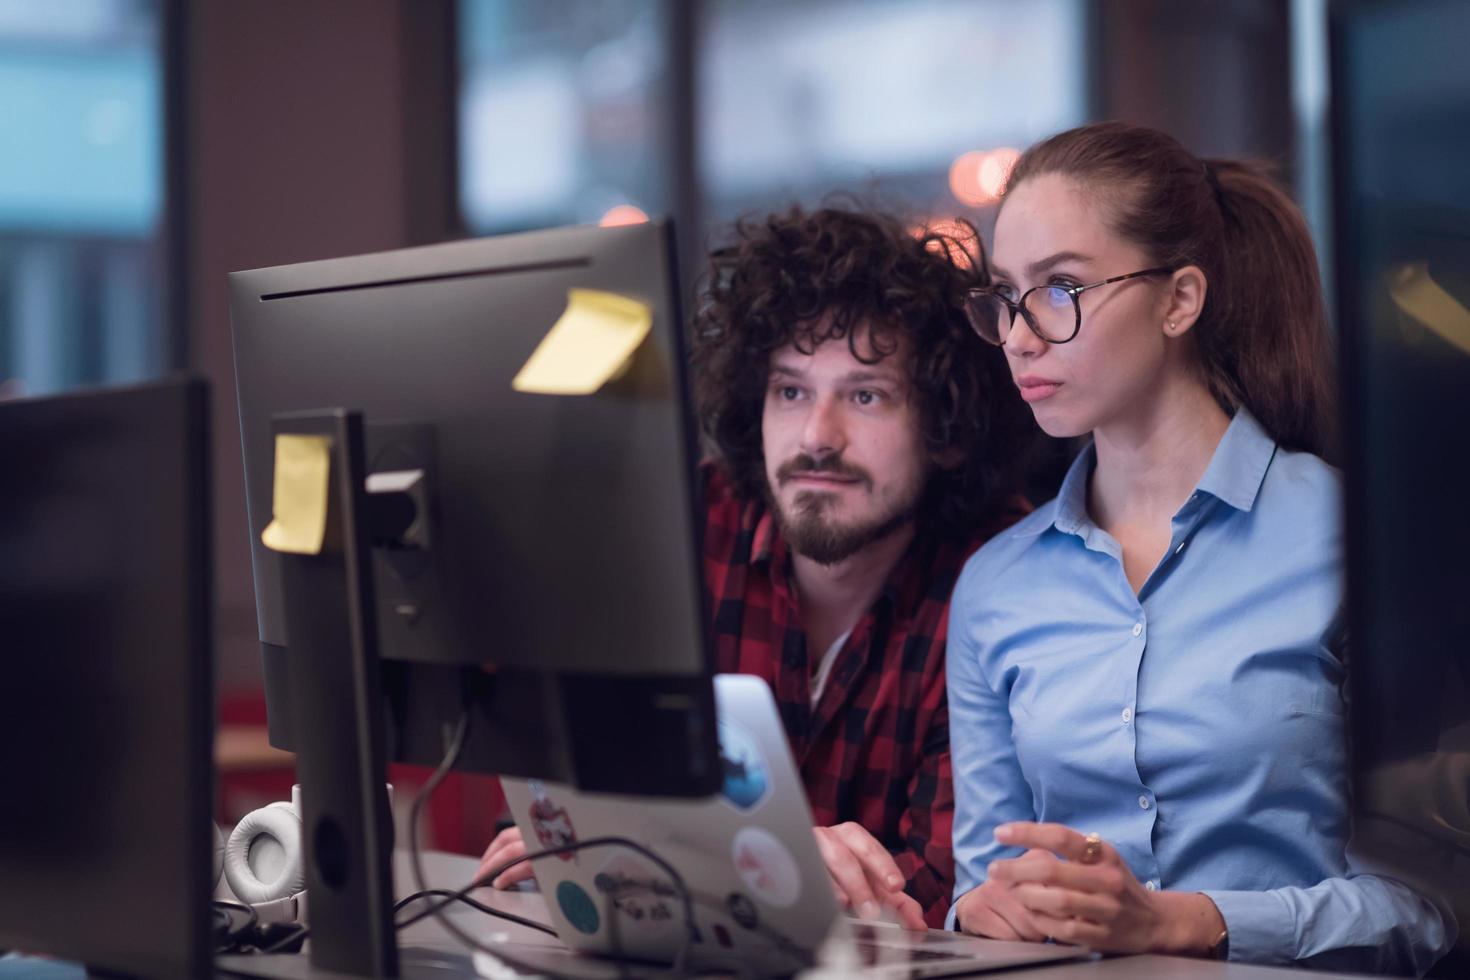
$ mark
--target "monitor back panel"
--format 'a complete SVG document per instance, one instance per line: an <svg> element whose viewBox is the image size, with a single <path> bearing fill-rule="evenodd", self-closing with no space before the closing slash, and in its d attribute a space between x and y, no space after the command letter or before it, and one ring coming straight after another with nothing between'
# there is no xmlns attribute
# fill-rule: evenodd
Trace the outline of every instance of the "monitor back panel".
<svg viewBox="0 0 1470 980"><path fill-rule="evenodd" d="M428 465L432 542L423 552L375 553L374 570L382 654L391 659L586 673L703 675L707 672L692 500L694 431L688 416L682 341L667 228L654 224L622 228L568 228L232 274L231 303L260 636L266 646L287 646L277 557L259 542L272 516L273 414L341 407L364 412L371 471ZM648 304L653 329L624 373L590 396L559 396L515 391L511 382L563 311L571 288L610 291Z"/></svg>

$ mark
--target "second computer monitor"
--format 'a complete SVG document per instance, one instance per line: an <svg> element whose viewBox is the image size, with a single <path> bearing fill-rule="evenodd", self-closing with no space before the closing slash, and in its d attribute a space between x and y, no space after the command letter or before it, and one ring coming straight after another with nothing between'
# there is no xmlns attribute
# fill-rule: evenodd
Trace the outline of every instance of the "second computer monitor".
<svg viewBox="0 0 1470 980"><path fill-rule="evenodd" d="M370 473L423 471L423 518L412 545L374 548L376 607L382 658L395 663L386 677L392 758L430 763L443 748L437 732L467 665L488 665L502 695L517 684L526 693L503 705L522 719L502 735L521 740L520 752L467 751L467 767L578 780L620 769L632 777L658 770L650 756L685 760L651 782L674 780L686 790L714 787L716 753L697 541L694 426L690 417L670 229L661 223L622 228L567 228L232 274L231 304L254 574L274 742L290 744L280 707L284 658L289 656L277 555L259 537L272 518L273 415L338 407L363 412ZM621 372L588 396L518 391L512 382L567 308L571 289L608 292L648 308L652 329ZM603 788L634 788L636 777Z"/></svg>

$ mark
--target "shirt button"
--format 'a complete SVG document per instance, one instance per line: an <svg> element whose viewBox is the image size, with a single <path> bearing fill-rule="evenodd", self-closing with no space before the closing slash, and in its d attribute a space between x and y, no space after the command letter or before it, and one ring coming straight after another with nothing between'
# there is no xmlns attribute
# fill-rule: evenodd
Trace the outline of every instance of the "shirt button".
<svg viewBox="0 0 1470 980"><path fill-rule="evenodd" d="M1140 795L1138 798L1138 804L1142 810L1146 810L1150 808L1150 801L1147 795Z"/></svg>
<svg viewBox="0 0 1470 980"><path fill-rule="evenodd" d="M1145 889L1151 892L1158 890L1158 884L1152 880L1145 881Z"/></svg>
<svg viewBox="0 0 1470 980"><path fill-rule="evenodd" d="M1131 707L1125 707L1121 713L1122 720L1125 724L1131 721L1133 714Z"/></svg>
<svg viewBox="0 0 1470 980"><path fill-rule="evenodd" d="M1132 629L1132 635L1136 637L1140 636L1143 630L1143 626L1142 623L1136 623Z"/></svg>

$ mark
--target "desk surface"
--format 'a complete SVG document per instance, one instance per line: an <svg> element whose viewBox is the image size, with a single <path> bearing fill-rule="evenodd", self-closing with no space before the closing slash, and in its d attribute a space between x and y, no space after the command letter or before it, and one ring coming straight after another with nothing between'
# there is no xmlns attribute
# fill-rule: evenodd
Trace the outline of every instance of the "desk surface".
<svg viewBox="0 0 1470 980"><path fill-rule="evenodd" d="M1321 980L1349 976L1159 956L1132 956L1040 966L986 975L1022 978L1026 980L1112 980L1125 977L1194 980ZM474 975L472 961L466 950L431 917L400 932L400 946L415 949L419 969L412 968L413 958L405 960L405 976ZM495 919L459 902L448 912L457 926L488 941L498 940L546 949L561 949L556 938L506 920ZM456 889L468 882L478 869L477 858L428 851L424 856L427 887ZM491 907L549 925L551 919L541 895L533 892L497 892L487 888L475 893L474 898ZM86 977L81 969L52 961L0 959L0 980L69 980ZM407 853L395 853L394 877L396 893L402 897L417 891ZM307 956L273 957L286 968L279 976L312 977Z"/></svg>
<svg viewBox="0 0 1470 980"><path fill-rule="evenodd" d="M1327 980L1359 975L1319 973L1287 968L1275 968L1152 955L1112 958L1024 968L989 975L1039 980L1111 980L1124 977L1193 980ZM512 923L490 920L483 914L462 905L455 915L454 922L479 934L502 933L511 941L547 946L559 945L552 937ZM461 887L478 869L477 858L433 852L425 854L425 871L430 887ZM473 895L486 905L550 925L551 921L543 898L535 892L499 892L486 888ZM445 949L462 949L431 920L425 920L402 933L403 944L415 943ZM413 877L405 856L400 854L395 870L395 883L401 894L411 894Z"/></svg>

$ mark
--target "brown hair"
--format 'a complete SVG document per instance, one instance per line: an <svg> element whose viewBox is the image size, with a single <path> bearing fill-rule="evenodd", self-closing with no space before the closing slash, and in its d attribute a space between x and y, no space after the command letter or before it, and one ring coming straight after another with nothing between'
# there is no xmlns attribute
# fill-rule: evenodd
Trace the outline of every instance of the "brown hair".
<svg viewBox="0 0 1470 980"><path fill-rule="evenodd" d="M1098 195L1111 231L1147 250L1153 264L1170 267L1197 265L1209 281L1205 305L1192 331L1208 387L1228 413L1244 405L1284 447L1327 456L1333 441L1334 393L1331 344L1315 252L1303 214L1258 162L1199 159L1166 133L1139 126L1110 121L1071 129L1036 144L1023 154L1009 176L1007 193L1034 175L1055 174L1073 179Z"/></svg>
<svg viewBox="0 0 1470 980"><path fill-rule="evenodd" d="M989 283L988 268L974 228L964 225L970 234L911 233L895 215L829 206L809 211L795 205L786 212L735 223L732 244L714 252L693 324L694 396L704 436L743 497L763 500L768 492L762 436L762 421L771 353L791 343L806 353L829 339L845 339L854 356L871 364L896 350L898 334L911 338L910 381L919 404L926 449L936 457L953 452L959 464L932 473L921 508L921 517L957 534L973 530L995 517L995 506L1015 489L1015 478L1035 429L1029 413L1014 394L1002 353L975 336L962 312L965 293ZM868 327L873 350L858 341Z"/></svg>

